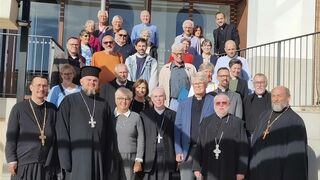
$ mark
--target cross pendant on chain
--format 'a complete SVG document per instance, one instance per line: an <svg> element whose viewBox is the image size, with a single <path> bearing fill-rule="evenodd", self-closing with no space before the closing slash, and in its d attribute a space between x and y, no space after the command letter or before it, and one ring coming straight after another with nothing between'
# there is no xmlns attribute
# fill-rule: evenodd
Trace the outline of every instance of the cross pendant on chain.
<svg viewBox="0 0 320 180"><path fill-rule="evenodd" d="M219 148L219 144L216 144L216 146L213 152L214 152L216 160L217 158L218 160L219 156L220 152L221 154L221 150Z"/></svg>
<svg viewBox="0 0 320 180"><path fill-rule="evenodd" d="M164 138L159 134L161 133L158 133L157 140L158 144L159 143L162 141L160 140Z"/></svg>
<svg viewBox="0 0 320 180"><path fill-rule="evenodd" d="M263 135L262 139L264 140L266 137L270 132L269 131L269 127L267 127L263 133Z"/></svg>
<svg viewBox="0 0 320 180"><path fill-rule="evenodd" d="M89 123L91 126L91 128L95 128L96 121L94 121L94 119L91 115Z"/></svg>
<svg viewBox="0 0 320 180"><path fill-rule="evenodd" d="M44 130L40 130L40 134L39 138L41 141L42 146L46 145L45 144L45 141L46 137L44 133Z"/></svg>

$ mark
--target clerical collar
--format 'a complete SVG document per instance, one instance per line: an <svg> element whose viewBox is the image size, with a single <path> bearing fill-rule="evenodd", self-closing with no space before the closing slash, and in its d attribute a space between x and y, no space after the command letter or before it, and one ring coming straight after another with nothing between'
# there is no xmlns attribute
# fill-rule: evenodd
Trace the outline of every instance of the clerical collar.
<svg viewBox="0 0 320 180"><path fill-rule="evenodd" d="M115 113L115 117L117 117L122 114L123 115L127 117L128 118L131 112L129 109L127 112L123 113L118 112L117 108L115 108L114 115Z"/></svg>
<svg viewBox="0 0 320 180"><path fill-rule="evenodd" d="M44 105L45 101L44 99L43 102L39 103L35 102L32 98L30 98L32 103L36 105L36 106L40 106L39 107Z"/></svg>
<svg viewBox="0 0 320 180"><path fill-rule="evenodd" d="M118 79L116 79L116 83L120 86L126 86L127 82L127 79L125 83L121 83Z"/></svg>
<svg viewBox="0 0 320 180"><path fill-rule="evenodd" d="M136 56L140 58L144 58L148 55L147 54L141 55L138 53L136 53Z"/></svg>
<svg viewBox="0 0 320 180"><path fill-rule="evenodd" d="M165 108L161 110L160 110L156 108L153 109L160 115L165 111Z"/></svg>
<svg viewBox="0 0 320 180"><path fill-rule="evenodd" d="M196 97L194 94L193 99L200 101L204 99L205 97L205 95L201 97Z"/></svg>
<svg viewBox="0 0 320 180"><path fill-rule="evenodd" d="M266 90L262 95L259 95L255 93L255 97L256 95L259 99L264 97L267 92Z"/></svg>

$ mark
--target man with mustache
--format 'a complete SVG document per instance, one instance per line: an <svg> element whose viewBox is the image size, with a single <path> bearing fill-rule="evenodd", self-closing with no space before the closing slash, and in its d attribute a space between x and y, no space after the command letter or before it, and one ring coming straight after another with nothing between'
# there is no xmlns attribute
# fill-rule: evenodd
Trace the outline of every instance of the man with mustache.
<svg viewBox="0 0 320 180"><path fill-rule="evenodd" d="M97 67L101 69L101 74L100 72L99 81L100 85L107 83L111 81L115 78L115 72L114 70L117 64L123 64L123 58L121 54L114 51L115 43L114 38L110 35L106 35L102 40L102 45L104 49L103 51L100 51L93 54L92 58L91 65Z"/></svg>
<svg viewBox="0 0 320 180"><path fill-rule="evenodd" d="M290 93L289 89L283 86L278 86L273 89L271 93L271 101L272 109L261 114L259 121L252 138L250 169L250 180L307 180L308 178L308 168L307 145L307 136L305 126L302 118L292 110L289 104L290 98Z"/></svg>
<svg viewBox="0 0 320 180"><path fill-rule="evenodd" d="M100 69L93 66L86 66L81 69L81 77L80 81L82 88L80 92L69 95L64 99L60 105L57 117L56 128L58 146L58 150L60 165L64 172L67 180L106 180L108 175L110 175L111 167L110 163L113 156L113 144L115 136L115 132L112 120L112 115L108 103L98 95L99 79L98 80Z"/></svg>

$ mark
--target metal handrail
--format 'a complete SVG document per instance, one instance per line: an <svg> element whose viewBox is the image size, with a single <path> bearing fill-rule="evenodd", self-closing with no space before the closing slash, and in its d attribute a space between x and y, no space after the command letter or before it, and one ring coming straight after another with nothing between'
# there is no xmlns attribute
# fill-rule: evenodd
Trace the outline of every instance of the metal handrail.
<svg viewBox="0 0 320 180"><path fill-rule="evenodd" d="M278 85L283 85L289 88L291 92L291 105L299 107L314 106L319 106L320 102L320 66L319 62L320 54L320 32L316 32L271 42L238 50L238 53L243 57L247 59L253 75L260 72L266 74L269 80L269 85L268 90L269 90Z"/></svg>

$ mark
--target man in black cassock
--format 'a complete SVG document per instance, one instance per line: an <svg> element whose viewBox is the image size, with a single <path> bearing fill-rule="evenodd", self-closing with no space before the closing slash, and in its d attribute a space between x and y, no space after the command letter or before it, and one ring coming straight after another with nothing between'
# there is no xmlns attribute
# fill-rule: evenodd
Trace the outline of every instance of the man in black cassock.
<svg viewBox="0 0 320 180"><path fill-rule="evenodd" d="M305 126L302 118L291 109L289 105L290 95L289 89L283 86L278 86L273 89L271 93L272 110L268 110L261 114L258 124L252 138L250 166L250 180L308 180L308 168L307 145L307 136Z"/></svg>
<svg viewBox="0 0 320 180"><path fill-rule="evenodd" d="M132 87L134 83L134 82L128 80L128 69L126 65L124 64L117 64L115 68L115 74L116 78L110 82L102 85L100 89L100 96L105 99L108 103L112 112L114 111L116 106L115 101L115 93L118 88L123 87L130 89L132 92Z"/></svg>
<svg viewBox="0 0 320 180"><path fill-rule="evenodd" d="M176 171L176 166L174 146L174 124L176 113L173 111L165 107L164 103L166 98L165 89L159 87L154 89L151 94L151 99L155 108L150 108L145 110L140 113L142 120L144 124L145 138L145 151L144 159L144 174L145 172L144 180L168 180L172 179L172 172Z"/></svg>
<svg viewBox="0 0 320 180"><path fill-rule="evenodd" d="M243 102L243 106L244 112L243 119L245 122L248 138L251 139L251 137L254 131L256 126L258 123L259 117L263 111L269 110L271 107L271 95L266 89L268 82L267 78L264 74L260 73L257 73L254 77L253 79L254 93L249 95L244 98Z"/></svg>
<svg viewBox="0 0 320 180"><path fill-rule="evenodd" d="M221 93L214 97L214 108L216 113L204 118L200 126L199 137L196 150L194 155L195 159L193 165L194 174L197 178L202 177L207 180L243 180L247 171L249 146L242 120L231 114L228 114L228 109L230 105L229 99L227 95Z"/></svg>
<svg viewBox="0 0 320 180"><path fill-rule="evenodd" d="M75 180L105 180L109 174L112 152L112 144L114 137L114 127L111 119L111 115L108 104L97 93L99 81L99 75L100 69L96 67L86 66L81 69L81 78L80 82L82 86L82 90L79 92L65 97L60 106L58 111L56 128L57 134L59 159L61 167L66 173L66 179Z"/></svg>
<svg viewBox="0 0 320 180"><path fill-rule="evenodd" d="M225 53L225 48L224 50L225 44L228 40L233 40L235 43L238 50L239 48L240 40L238 31L236 26L233 24L232 23L228 24L226 22L226 18L224 13L222 12L217 12L215 15L215 20L218 27L213 31L214 43L214 53L217 54L221 54Z"/></svg>
<svg viewBox="0 0 320 180"><path fill-rule="evenodd" d="M34 76L30 86L31 94L31 98L15 104L11 111L6 135L6 140L5 153L8 164L8 169L11 175L11 180L56 180L55 169L58 169L58 164L57 160L55 132L56 109L55 105L44 100L48 92L48 80L42 76Z"/></svg>

